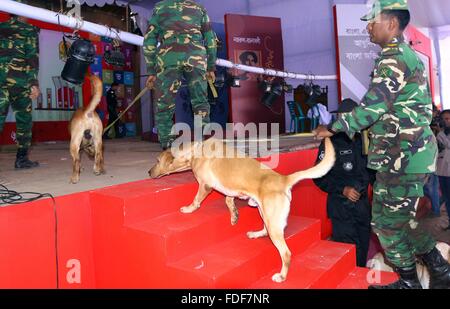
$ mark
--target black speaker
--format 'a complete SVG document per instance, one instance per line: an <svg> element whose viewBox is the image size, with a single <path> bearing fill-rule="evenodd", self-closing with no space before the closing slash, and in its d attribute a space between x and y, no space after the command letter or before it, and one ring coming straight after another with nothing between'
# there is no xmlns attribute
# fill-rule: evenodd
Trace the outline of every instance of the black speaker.
<svg viewBox="0 0 450 309"><path fill-rule="evenodd" d="M78 39L73 42L69 50L68 57L65 65L61 74L62 78L67 81L74 84L82 84L89 65L94 62L95 52L95 48L93 44L88 40L84 39Z"/></svg>
<svg viewBox="0 0 450 309"><path fill-rule="evenodd" d="M276 82L271 85L271 90L264 93L263 98L262 96L261 102L266 106L270 108L281 95L282 95L283 91L283 87L280 83Z"/></svg>

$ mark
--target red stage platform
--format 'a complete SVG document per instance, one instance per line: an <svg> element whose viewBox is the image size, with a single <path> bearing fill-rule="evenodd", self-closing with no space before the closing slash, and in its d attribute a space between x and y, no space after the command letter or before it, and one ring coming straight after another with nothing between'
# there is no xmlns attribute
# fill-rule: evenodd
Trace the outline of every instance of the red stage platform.
<svg viewBox="0 0 450 309"><path fill-rule="evenodd" d="M263 227L258 210L239 202L240 217L237 225L231 226L229 213L223 196L215 192L209 196L200 209L192 214L179 213L179 207L190 204L196 192L197 184L191 173L187 172L153 180L149 179L95 190L62 196L56 198L59 281L59 288L316 288L366 288L368 284L366 278L368 270L355 267L355 246L324 240L330 235L331 227L326 215L325 196L310 180L303 181L294 188L290 215L285 235L293 257L288 278L284 283L278 284L271 281L272 274L280 269L281 262L277 251L268 238L252 240L246 238L245 232ZM0 208L0 288L56 288L56 261L54 205L51 198L26 204ZM278 172L285 174L312 166L316 157L317 149L281 154ZM392 273L382 273L382 283L393 281L397 276Z"/></svg>

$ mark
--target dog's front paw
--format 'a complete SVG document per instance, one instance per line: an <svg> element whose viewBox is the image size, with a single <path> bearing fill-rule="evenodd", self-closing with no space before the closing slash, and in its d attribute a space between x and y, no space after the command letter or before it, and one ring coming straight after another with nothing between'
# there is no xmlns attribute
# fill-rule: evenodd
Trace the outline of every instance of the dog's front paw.
<svg viewBox="0 0 450 309"><path fill-rule="evenodd" d="M258 204L254 199L250 198L249 197L248 204L248 205L252 207L256 207L260 206Z"/></svg>
<svg viewBox="0 0 450 309"><path fill-rule="evenodd" d="M71 177L70 181L69 182L69 183L74 184L78 183L79 181L79 177Z"/></svg>
<svg viewBox="0 0 450 309"><path fill-rule="evenodd" d="M256 232L249 231L249 232L246 233L246 234L249 239L254 239L258 237L255 236Z"/></svg>
<svg viewBox="0 0 450 309"><path fill-rule="evenodd" d="M267 236L267 232L264 228L263 230L257 231L251 231L247 232L247 237L250 239L254 239L263 237Z"/></svg>
<svg viewBox="0 0 450 309"><path fill-rule="evenodd" d="M286 278L281 275L280 273L277 273L272 276L272 280L275 282L280 283L284 281L285 281Z"/></svg>
<svg viewBox="0 0 450 309"><path fill-rule="evenodd" d="M180 208L180 211L183 213L191 213L198 209L200 207L196 207L195 205L191 205L189 206L185 206Z"/></svg>

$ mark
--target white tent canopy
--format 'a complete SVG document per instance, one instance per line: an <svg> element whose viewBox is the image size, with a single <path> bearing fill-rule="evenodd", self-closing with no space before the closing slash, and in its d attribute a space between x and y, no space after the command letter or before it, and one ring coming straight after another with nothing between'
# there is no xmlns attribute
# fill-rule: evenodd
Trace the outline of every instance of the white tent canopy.
<svg viewBox="0 0 450 309"><path fill-rule="evenodd" d="M431 28L450 25L450 1L446 0L408 0L410 9L413 14L413 20L416 25L420 27L431 27ZM152 8L158 0L78 0L82 4L86 4L91 7L95 5L101 7L106 4L111 5L115 4L121 6L129 4L147 8ZM266 1L256 0L244 0L232 1L228 0L220 2L220 9L224 12L230 12L238 8L249 8L266 5ZM276 1L270 1L282 6L288 2L296 2L299 7L301 7L303 2L324 2L333 4L334 2L349 3L366 3L368 0L344 1L316 0L317 1L303 0L280 0ZM198 2L206 6L207 8L216 5L220 1L214 0L198 0Z"/></svg>
<svg viewBox="0 0 450 309"><path fill-rule="evenodd" d="M373 0L275 0L228 0L224 1L212 0L195 0L205 6L213 22L223 23L223 17L225 13L231 13L278 17L282 19L285 66L286 70L296 72L311 72L317 75L327 75L336 73L333 15L332 8L334 4L352 3L357 4L365 4L369 2L368 7ZM445 85L450 79L450 65L442 55L448 55L450 46L446 39L450 34L450 0L408 0L412 17L412 23L434 39L436 53L435 62L440 72L440 82ZM146 23L152 13L153 6L160 0L78 0L82 3L91 6L117 5L122 6L129 4L132 11L138 12L138 24L143 32L147 29ZM337 84L333 81L323 81L322 86L329 85L329 97L334 105L337 98ZM446 108L450 108L450 92L447 96L443 93L442 102Z"/></svg>

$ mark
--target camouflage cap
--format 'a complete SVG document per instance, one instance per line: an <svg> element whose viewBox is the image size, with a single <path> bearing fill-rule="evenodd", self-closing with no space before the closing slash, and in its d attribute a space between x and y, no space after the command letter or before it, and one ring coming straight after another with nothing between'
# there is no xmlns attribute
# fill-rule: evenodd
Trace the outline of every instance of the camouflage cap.
<svg viewBox="0 0 450 309"><path fill-rule="evenodd" d="M408 7L407 0L375 0L369 13L360 18L362 19L360 20L367 21L371 20L373 19L383 11L386 10L408 10Z"/></svg>

